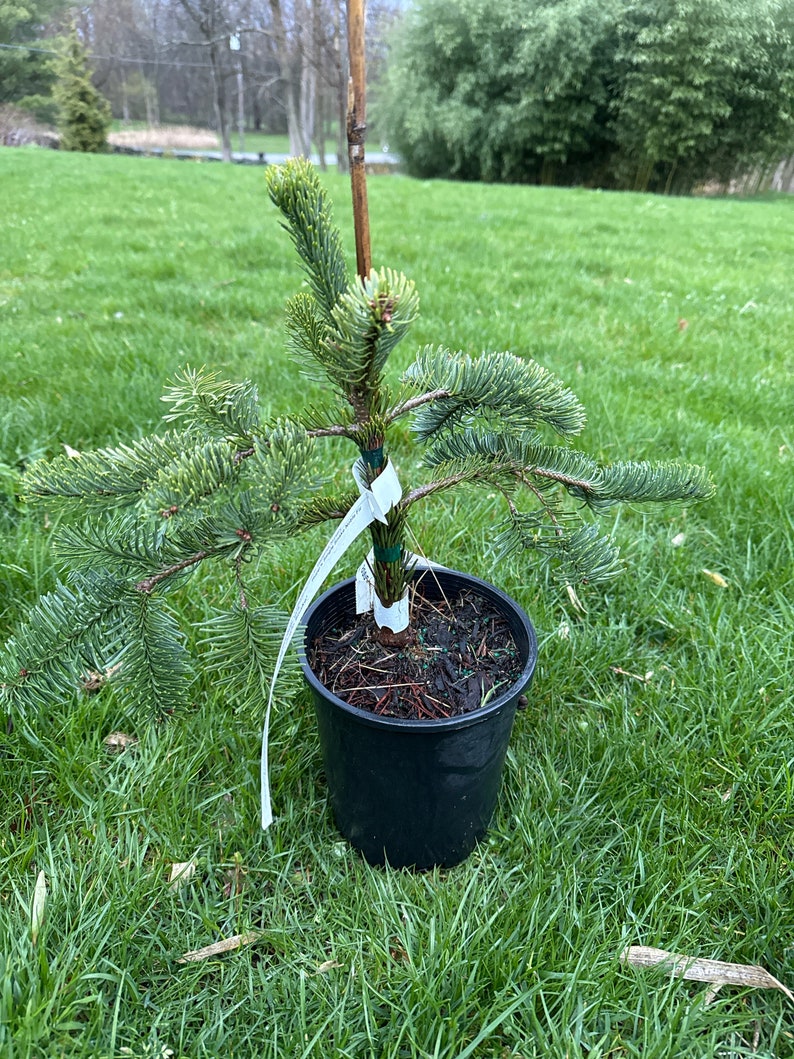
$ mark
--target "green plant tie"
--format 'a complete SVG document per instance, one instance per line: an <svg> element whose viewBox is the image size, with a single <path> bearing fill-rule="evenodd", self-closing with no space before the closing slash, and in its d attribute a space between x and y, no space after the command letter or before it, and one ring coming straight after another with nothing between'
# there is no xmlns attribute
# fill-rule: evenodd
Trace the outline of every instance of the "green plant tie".
<svg viewBox="0 0 794 1059"><path fill-rule="evenodd" d="M382 466L384 462L383 453L383 446L368 450L360 450L361 456L365 463L372 468L378 468Z"/></svg>
<svg viewBox="0 0 794 1059"><path fill-rule="evenodd" d="M374 559L378 562L385 563L397 562L401 558L402 547L401 543L390 547L380 547L376 545L373 546Z"/></svg>

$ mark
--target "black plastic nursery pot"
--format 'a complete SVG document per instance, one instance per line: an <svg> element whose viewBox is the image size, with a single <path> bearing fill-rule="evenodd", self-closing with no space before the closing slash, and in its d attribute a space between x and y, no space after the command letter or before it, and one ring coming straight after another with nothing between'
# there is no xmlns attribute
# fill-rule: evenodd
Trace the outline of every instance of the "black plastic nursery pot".
<svg viewBox="0 0 794 1059"><path fill-rule="evenodd" d="M330 630L355 609L355 578L339 583L322 595L307 612L301 663L305 679L312 690L331 805L337 826L345 838L372 864L421 869L453 866L466 858L486 832L496 806L506 753L520 695L529 687L537 660L537 637L528 616L508 595L476 577L450 570L435 569L418 574L426 580L422 590L438 599L466 587L495 607L508 623L520 655L521 674L514 684L480 708L463 715L433 720L409 720L377 715L350 705L324 687L305 659L316 637Z"/></svg>

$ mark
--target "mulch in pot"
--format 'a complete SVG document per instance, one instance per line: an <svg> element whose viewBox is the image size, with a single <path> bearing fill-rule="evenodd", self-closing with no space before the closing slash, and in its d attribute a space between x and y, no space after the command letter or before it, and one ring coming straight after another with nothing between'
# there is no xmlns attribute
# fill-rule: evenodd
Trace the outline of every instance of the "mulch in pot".
<svg viewBox="0 0 794 1059"><path fill-rule="evenodd" d="M411 620L416 635L414 644L398 649L384 646L377 641L377 629L371 614L350 616L329 629L309 646L308 659L313 671L328 690L351 705L378 715L407 719L436 719L463 715L479 708L489 699L510 687L522 673L522 663L507 621L492 604L468 588L431 600L422 593L422 581L412 587Z"/></svg>

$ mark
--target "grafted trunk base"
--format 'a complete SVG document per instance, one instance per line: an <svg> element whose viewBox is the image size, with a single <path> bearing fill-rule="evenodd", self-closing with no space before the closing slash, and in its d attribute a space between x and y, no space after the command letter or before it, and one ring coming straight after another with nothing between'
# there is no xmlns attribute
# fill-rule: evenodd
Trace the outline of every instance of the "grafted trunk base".
<svg viewBox="0 0 794 1059"><path fill-rule="evenodd" d="M386 627L378 628L375 638L378 643L385 647L402 648L416 643L416 633L412 627L408 626L407 628L397 633Z"/></svg>

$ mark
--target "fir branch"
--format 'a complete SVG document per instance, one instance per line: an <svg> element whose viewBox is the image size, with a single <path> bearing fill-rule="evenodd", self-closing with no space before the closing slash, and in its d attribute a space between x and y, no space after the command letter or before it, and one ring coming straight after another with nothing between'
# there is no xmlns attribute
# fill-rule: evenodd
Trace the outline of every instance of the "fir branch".
<svg viewBox="0 0 794 1059"><path fill-rule="evenodd" d="M209 551L201 551L141 580L135 585L136 591L146 594L150 594L158 584L196 565L211 555Z"/></svg>
<svg viewBox="0 0 794 1059"><path fill-rule="evenodd" d="M417 315L419 300L414 285L401 274L389 269L383 269L379 272L374 271L363 282L350 285L333 311L337 363L346 370L346 394L354 390L376 391L386 362L394 348L407 332Z"/></svg>
<svg viewBox="0 0 794 1059"><path fill-rule="evenodd" d="M399 401L393 408L388 411L387 418L389 423L395 421L404 415L413 411L425 404L437 401L452 396L451 392L447 389L443 388L429 391L414 397Z"/></svg>
<svg viewBox="0 0 794 1059"><path fill-rule="evenodd" d="M88 671L100 671L110 665L109 658L124 640L120 622L123 617L127 588L122 582L109 576L90 575L77 578L69 585L59 583L53 591L42 596L29 613L27 620L4 646L0 659L0 696L22 712L37 710L46 701L67 701L79 688L81 675Z"/></svg>
<svg viewBox="0 0 794 1059"><path fill-rule="evenodd" d="M186 439L178 434L169 432L161 436L149 436L131 444L101 449L75 457L58 456L49 461L38 461L27 470L22 479L21 490L24 499L31 501L55 500L66 506L72 503L84 512L87 505L109 508L137 502L141 494L149 488L158 475L162 466L178 458L184 449Z"/></svg>
<svg viewBox="0 0 794 1059"><path fill-rule="evenodd" d="M303 428L310 437L345 437L350 436L350 429L353 424L353 419L350 408L339 402L335 402L327 407L319 407L315 405L307 405L295 418L295 422Z"/></svg>
<svg viewBox="0 0 794 1059"><path fill-rule="evenodd" d="M301 260L319 309L324 319L329 323L332 311L347 288L348 282L340 232L333 224L330 200L320 181L315 169L307 159L294 159L279 167L270 166L266 171L266 179L270 198L282 213L284 225L290 236Z"/></svg>
<svg viewBox="0 0 794 1059"><path fill-rule="evenodd" d="M445 435L434 443L425 454L425 463L446 475L466 472L473 481L478 475L485 481L504 480L504 475L511 475L521 482L529 475L536 479L537 488L543 490L559 485L576 492L577 496L592 492L600 482L600 469L595 460L577 450L544 444L535 432L516 434L480 431L470 428Z"/></svg>
<svg viewBox="0 0 794 1059"><path fill-rule="evenodd" d="M626 461L600 466L601 479L597 486L581 496L587 504L595 510L622 502L653 502L657 503L698 501L707 499L714 494L715 486L707 471L703 467L671 461L658 462ZM578 495L571 488L572 495Z"/></svg>
<svg viewBox="0 0 794 1059"><path fill-rule="evenodd" d="M334 381L335 359L333 353L333 344L329 345L330 330L328 324L321 319L317 312L315 299L307 293L299 293L288 300L285 307L286 327L288 339L288 352L299 365L302 371L308 377L322 382L329 378ZM311 370L309 360L314 360L320 370Z"/></svg>
<svg viewBox="0 0 794 1059"><path fill-rule="evenodd" d="M413 283L404 276L387 268L378 272L373 271L366 280L352 284L340 299L332 314L334 326L333 351L335 361L345 393L349 396L358 390L368 394L378 390L381 375L390 354L407 332L418 313L418 297Z"/></svg>
<svg viewBox="0 0 794 1059"><path fill-rule="evenodd" d="M92 523L79 527L69 526L59 529L56 539L56 549L59 555L76 570L111 573L121 580L134 583L137 591L148 592L207 558L224 558L236 560L254 546L254 532L247 527L257 521L239 506L228 505L217 516L170 522L165 526L149 523L141 524L139 518L128 516L103 523ZM257 544L278 533L268 534L270 525L264 528L256 522Z"/></svg>
<svg viewBox="0 0 794 1059"><path fill-rule="evenodd" d="M298 524L302 527L309 527L329 521L343 519L360 495L356 491L325 497L316 497L305 504L298 517Z"/></svg>
<svg viewBox="0 0 794 1059"><path fill-rule="evenodd" d="M319 487L321 478L314 460L314 446L312 438L297 424L289 420L279 420L274 424L265 441L259 443L254 457L247 469L250 473L252 484L248 492L251 501L261 508L269 508L273 514L280 514L283 520L302 508L307 492L313 492Z"/></svg>
<svg viewBox="0 0 794 1059"><path fill-rule="evenodd" d="M340 297L327 324L318 316L315 300L306 294L298 294L287 304L287 323L291 353L305 370L307 358L314 360L337 392L353 407L356 419L361 420L372 412L371 401L377 400L383 370L391 352L407 331L416 316L418 300L414 287L405 277L390 270L374 271L366 280L353 282Z"/></svg>
<svg viewBox="0 0 794 1059"><path fill-rule="evenodd" d="M498 563L510 555L529 550L537 552L550 567L556 580L565 585L604 583L620 575L622 571L618 548L607 536L601 535L594 524L583 525L577 517L574 529L569 524L575 516L570 513L558 512L553 526L545 522L545 512L526 513L513 511L509 521L495 539L494 546Z"/></svg>
<svg viewBox="0 0 794 1059"><path fill-rule="evenodd" d="M399 502L399 507L406 510L415 503L432 495L468 482L491 480L493 468L486 464L479 462L478 463L452 474L440 476L415 488L403 496Z"/></svg>
<svg viewBox="0 0 794 1059"><path fill-rule="evenodd" d="M201 638L198 645L202 653L203 668L212 676L213 687L220 689L238 708L260 710L267 697L273 669L288 615L276 607L268 606L253 607L236 604L200 624ZM289 678L299 672L296 664L288 655L279 686L283 695L290 690Z"/></svg>
<svg viewBox="0 0 794 1059"><path fill-rule="evenodd" d="M81 526L61 526L55 535L54 546L57 556L74 570L108 572L121 579L142 576L162 559L162 537L150 524L142 525L136 516L125 515L108 520L89 522Z"/></svg>
<svg viewBox="0 0 794 1059"><path fill-rule="evenodd" d="M712 495L714 487L707 472L699 466L660 461L602 464L586 454L576 450L542 443L535 433L516 434L477 431L470 428L445 435L426 452L425 461L429 466L441 469L445 474L458 473L464 468L473 473L481 460L483 479L490 479L492 474L510 472L520 481L532 480L536 489L543 491L558 485L596 511L620 502L654 502L691 501L704 499Z"/></svg>
<svg viewBox="0 0 794 1059"><path fill-rule="evenodd" d="M235 383L222 379L215 373L203 368L196 370L185 368L167 389L161 400L172 405L172 410L163 417L166 422L182 420L188 429L199 431L230 440L247 443L259 425L258 391L254 383L250 381Z"/></svg>
<svg viewBox="0 0 794 1059"><path fill-rule="evenodd" d="M237 479L241 464L234 446L224 439L212 438L204 441L186 437L185 447L177 456L162 467L146 496L146 509L153 514L158 513L164 518L171 517L210 498Z"/></svg>
<svg viewBox="0 0 794 1059"><path fill-rule="evenodd" d="M148 593L128 594L124 615L124 644L113 663L119 666L119 689L132 709L146 711L155 716L165 717L187 706L187 691L193 676L184 636L171 612L167 609L162 598Z"/></svg>
<svg viewBox="0 0 794 1059"><path fill-rule="evenodd" d="M585 425L584 409L576 397L559 379L536 362L519 358L509 353L485 353L476 358L459 353L453 355L448 349L427 346L403 375L403 382L419 390L438 394L432 402L425 403L415 418L413 429L420 439L425 440L462 424L471 416L489 416L514 430L532 430L542 424L547 424L564 437L579 434Z"/></svg>

